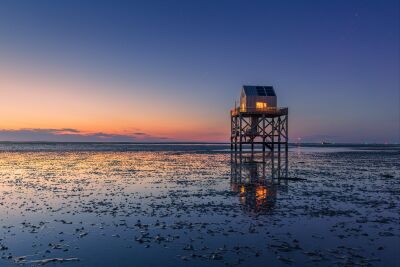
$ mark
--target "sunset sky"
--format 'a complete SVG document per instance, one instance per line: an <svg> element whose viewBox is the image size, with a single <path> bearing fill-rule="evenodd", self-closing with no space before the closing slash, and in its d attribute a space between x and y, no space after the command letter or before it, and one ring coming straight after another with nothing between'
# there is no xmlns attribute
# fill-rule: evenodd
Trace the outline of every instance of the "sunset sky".
<svg viewBox="0 0 400 267"><path fill-rule="evenodd" d="M0 1L0 141L229 141L229 111L237 100L243 84L273 85L277 93L279 105L290 107L290 141L318 142L326 139L337 142L399 142L400 136L400 13L400 1L162 1Z"/></svg>

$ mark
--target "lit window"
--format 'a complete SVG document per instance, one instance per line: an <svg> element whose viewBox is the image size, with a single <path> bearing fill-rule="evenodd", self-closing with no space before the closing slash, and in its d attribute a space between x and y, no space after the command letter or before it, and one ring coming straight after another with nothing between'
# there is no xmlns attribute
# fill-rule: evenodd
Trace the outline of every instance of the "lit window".
<svg viewBox="0 0 400 267"><path fill-rule="evenodd" d="M256 102L256 109L266 109L267 107L267 103L263 102Z"/></svg>

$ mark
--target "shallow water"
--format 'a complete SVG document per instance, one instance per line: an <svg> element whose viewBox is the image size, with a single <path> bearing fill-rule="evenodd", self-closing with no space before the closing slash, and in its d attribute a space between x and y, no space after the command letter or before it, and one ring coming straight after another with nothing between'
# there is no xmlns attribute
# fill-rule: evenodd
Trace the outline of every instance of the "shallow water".
<svg viewBox="0 0 400 267"><path fill-rule="evenodd" d="M243 169L241 177L232 176L239 166L231 166L227 145L172 144L168 145L93 144L0 144L0 266L14 266L18 264L56 266L62 261L62 266L237 266L269 265L274 266L300 265L315 266L337 265L388 266L399 266L400 236L400 150L398 146L327 146L291 147L289 156L289 180L263 179L264 166L244 164L239 167Z"/></svg>

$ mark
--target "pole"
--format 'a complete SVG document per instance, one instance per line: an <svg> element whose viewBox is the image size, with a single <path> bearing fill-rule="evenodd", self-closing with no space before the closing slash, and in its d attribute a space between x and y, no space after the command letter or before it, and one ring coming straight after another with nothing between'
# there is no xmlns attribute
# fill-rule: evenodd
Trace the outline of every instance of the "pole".
<svg viewBox="0 0 400 267"><path fill-rule="evenodd" d="M286 164L285 169L286 169L285 172L286 172L285 175L287 179L288 175L288 142L289 140L288 131L289 133L288 128L288 114L287 112L286 119L286 135L285 152L285 166Z"/></svg>
<svg viewBox="0 0 400 267"><path fill-rule="evenodd" d="M279 115L278 122L278 171L278 178L281 178L281 129L282 129L281 125L282 121L281 122L281 118Z"/></svg>

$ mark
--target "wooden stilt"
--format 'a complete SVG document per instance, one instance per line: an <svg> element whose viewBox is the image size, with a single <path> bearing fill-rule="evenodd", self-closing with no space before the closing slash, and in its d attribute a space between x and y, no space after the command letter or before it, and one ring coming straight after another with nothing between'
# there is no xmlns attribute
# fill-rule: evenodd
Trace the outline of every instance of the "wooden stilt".
<svg viewBox="0 0 400 267"><path fill-rule="evenodd" d="M288 108L281 108L262 110L249 110L236 108L231 113L231 150L235 155L233 161L242 163L244 155L249 153L245 150L245 146L249 145L251 154L249 159L252 161L257 161L257 155L261 150L262 156L262 162L271 161L271 174L273 178L287 176L288 170ZM281 146L284 145L284 153ZM282 153L286 154L282 158ZM286 160L283 166L283 160Z"/></svg>

